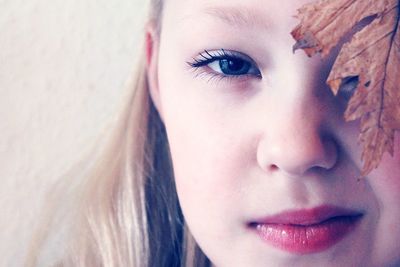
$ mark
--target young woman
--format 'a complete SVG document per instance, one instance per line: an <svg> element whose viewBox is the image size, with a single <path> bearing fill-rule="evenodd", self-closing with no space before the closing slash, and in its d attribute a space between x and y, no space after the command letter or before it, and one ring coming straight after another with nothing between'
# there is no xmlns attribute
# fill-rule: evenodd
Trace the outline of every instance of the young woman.
<svg viewBox="0 0 400 267"><path fill-rule="evenodd" d="M65 266L361 266L400 266L400 207L400 171L399 140L395 139L395 157L385 155L379 167L364 178L358 179L362 165L360 159L361 149L357 144L359 122L345 122L342 116L351 92L342 90L335 97L324 82L336 56L333 52L327 59L309 58L302 52L292 53L293 40L289 33L298 22L293 16L298 8L309 1L297 0L272 1L268 0L227 1L217 0L154 0L151 4L151 14L146 28L145 57L122 116L111 136L109 145L89 176L76 185L70 197L73 227L68 249L57 264ZM33 253L30 263L35 263L38 253Z"/></svg>

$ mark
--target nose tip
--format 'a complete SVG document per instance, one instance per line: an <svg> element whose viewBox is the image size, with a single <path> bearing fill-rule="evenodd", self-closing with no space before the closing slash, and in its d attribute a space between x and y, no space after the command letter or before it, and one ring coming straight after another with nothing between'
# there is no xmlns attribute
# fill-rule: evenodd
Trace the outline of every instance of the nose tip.
<svg viewBox="0 0 400 267"><path fill-rule="evenodd" d="M282 172L289 176L301 176L311 170L322 169L328 170L334 167L337 161L338 151L335 141L331 138L325 138L320 135L308 135L304 136L298 135L288 138L281 134L278 139L272 140L265 138L260 141L257 152L257 160L260 167L267 172Z"/></svg>

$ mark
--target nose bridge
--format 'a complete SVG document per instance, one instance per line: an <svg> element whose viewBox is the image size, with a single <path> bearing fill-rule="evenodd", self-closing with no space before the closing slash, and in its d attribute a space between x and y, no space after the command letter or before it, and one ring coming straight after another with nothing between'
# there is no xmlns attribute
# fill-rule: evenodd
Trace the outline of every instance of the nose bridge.
<svg viewBox="0 0 400 267"><path fill-rule="evenodd" d="M263 133L259 143L257 154L259 165L266 171L282 171L291 176L302 175L309 170L317 167L329 169L336 163L336 146L324 131L324 121L325 115L319 104L312 94L306 92L295 95L286 95L285 105L279 105L268 127L264 127Z"/></svg>

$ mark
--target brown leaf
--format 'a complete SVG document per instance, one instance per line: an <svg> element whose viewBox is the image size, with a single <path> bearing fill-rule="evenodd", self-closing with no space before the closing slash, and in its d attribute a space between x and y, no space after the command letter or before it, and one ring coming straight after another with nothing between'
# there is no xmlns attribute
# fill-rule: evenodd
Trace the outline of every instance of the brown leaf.
<svg viewBox="0 0 400 267"><path fill-rule="evenodd" d="M359 140L363 146L362 159L364 163L361 175L365 175L378 166L384 153L388 152L393 155L394 132L400 129L400 37L399 10L399 0L377 0L373 1L359 0L323 0L308 4L299 9L299 18L302 22L292 31L292 35L297 41L293 49L304 49L308 56L312 56L317 53L321 53L323 57L328 55L332 49L337 46L344 37L348 33L358 24L362 21L373 16L371 22L355 34L349 42L343 45L328 77L327 83L336 95L340 87L349 77L358 77L358 84L355 92L349 102L344 115L347 121L360 119L361 125Z"/></svg>

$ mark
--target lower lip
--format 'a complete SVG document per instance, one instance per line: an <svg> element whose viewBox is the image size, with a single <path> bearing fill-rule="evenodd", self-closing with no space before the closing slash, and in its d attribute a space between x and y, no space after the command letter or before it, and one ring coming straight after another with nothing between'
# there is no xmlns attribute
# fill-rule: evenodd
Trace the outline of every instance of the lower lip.
<svg viewBox="0 0 400 267"><path fill-rule="evenodd" d="M321 252L329 248L337 243L352 232L356 227L362 216L344 216L330 219L321 223L309 225L276 224L254 224L254 226L262 240L273 246L288 252L299 254L305 254Z"/></svg>

